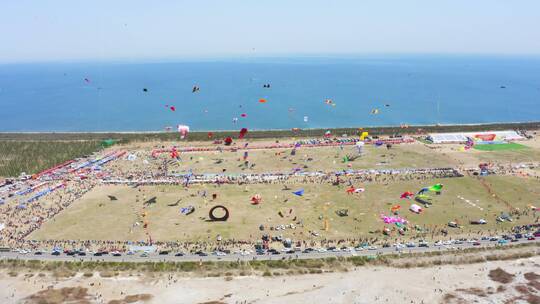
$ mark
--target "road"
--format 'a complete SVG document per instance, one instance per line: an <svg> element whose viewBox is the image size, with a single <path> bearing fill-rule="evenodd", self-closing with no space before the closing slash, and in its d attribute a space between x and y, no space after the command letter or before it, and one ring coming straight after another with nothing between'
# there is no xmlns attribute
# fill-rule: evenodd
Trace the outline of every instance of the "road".
<svg viewBox="0 0 540 304"><path fill-rule="evenodd" d="M399 253L420 253L471 248L487 248L501 246L510 246L516 244L539 242L540 238L533 240L521 239L517 242L504 244L502 245L495 241L479 241L480 245L475 246L471 243L464 242L459 244L436 246L432 244L428 247L421 247L403 248L398 251L395 247L379 248L372 250L365 249L358 251L347 252L343 251L314 252L308 253L299 252L291 253L282 253L278 255L265 254L261 255L251 254L247 255L235 254L230 254L223 256L218 256L210 254L207 256L200 256L192 254L187 254L183 256L174 256L174 252L167 255L160 255L156 253L150 254L146 257L141 257L140 253L132 255L121 254L122 256L115 257L110 254L97 257L92 255L80 256L69 256L63 253L59 256L55 256L50 253L44 253L40 256L33 253L22 254L17 252L0 252L0 258L5 259L39 260L46 261L102 261L106 262L110 261L121 262L183 262L216 261L240 261L263 260L302 259L313 259L335 257L368 256L379 255L385 255Z"/></svg>

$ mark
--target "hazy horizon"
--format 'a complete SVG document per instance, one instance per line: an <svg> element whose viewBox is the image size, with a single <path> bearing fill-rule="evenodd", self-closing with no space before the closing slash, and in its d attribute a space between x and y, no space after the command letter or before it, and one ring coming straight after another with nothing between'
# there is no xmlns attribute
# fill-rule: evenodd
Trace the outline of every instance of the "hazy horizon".
<svg viewBox="0 0 540 304"><path fill-rule="evenodd" d="M64 0L50 2L30 1L5 2L0 12L2 45L0 49L0 63L102 61L166 61L199 58L298 56L339 56L385 54L500 55L540 56L540 2L531 0L510 3L502 0L454 1L446 3L425 0L397 1L343 1L331 5L327 2L302 0L290 2L280 0L269 3L232 0L227 2L210 1L188 2L162 2L149 4L142 1L116 1L111 3L99 0L86 5Z"/></svg>

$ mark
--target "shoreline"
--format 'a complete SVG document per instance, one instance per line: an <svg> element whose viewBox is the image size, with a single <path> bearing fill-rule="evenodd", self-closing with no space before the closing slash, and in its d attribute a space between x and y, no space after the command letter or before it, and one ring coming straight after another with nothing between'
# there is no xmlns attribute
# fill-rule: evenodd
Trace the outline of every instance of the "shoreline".
<svg viewBox="0 0 540 304"><path fill-rule="evenodd" d="M250 130L246 137L250 139L294 137L304 137L323 136L328 129L335 135L347 134L351 135L356 134L360 131L365 131L372 135L394 135L417 134L449 132L458 132L491 131L511 129L532 130L536 130L540 129L540 121L532 121L530 122L503 122L468 124L426 125L408 125L407 129L398 125L362 127L315 128L309 129L299 129L295 131L292 129L278 129ZM0 132L0 140L63 140L76 139L99 140L111 138L122 140L178 140L178 132L155 131L60 131L26 132L22 131L20 132ZM198 130L189 133L189 136L183 141L209 141L229 136L236 136L239 130ZM212 138L208 138L208 131L213 133Z"/></svg>

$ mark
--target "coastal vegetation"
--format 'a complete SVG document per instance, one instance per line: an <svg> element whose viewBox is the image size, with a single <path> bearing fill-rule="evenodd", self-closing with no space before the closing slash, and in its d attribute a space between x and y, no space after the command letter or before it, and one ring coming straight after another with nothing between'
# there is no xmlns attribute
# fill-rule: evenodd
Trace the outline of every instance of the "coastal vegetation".
<svg viewBox="0 0 540 304"><path fill-rule="evenodd" d="M536 130L540 129L540 122L526 122L522 123L501 123L485 124L463 125L429 125L409 126L405 128L398 126L370 127L332 128L288 130L250 130L246 137L251 139L274 138L307 137L320 137L324 135L327 130L331 130L332 134L341 136L343 134L356 135L364 131L369 132L370 135L387 135L410 134L435 132L469 132L491 130L507 130L511 129L532 130ZM62 140L92 140L99 141L111 138L122 142L143 141L170 141L179 140L181 136L176 132L128 132L72 133L54 133L0 133L0 141L7 140L34 140L39 141ZM238 130L232 130L230 131L214 131L210 139L208 135L208 131L202 131L190 132L186 140L191 141L207 141L217 139L221 139L228 136L238 137Z"/></svg>
<svg viewBox="0 0 540 304"><path fill-rule="evenodd" d="M0 177L14 177L18 176L22 173L33 174L49 168L69 160L87 155L99 150L101 146L101 142L96 140L83 141L79 140L64 141L58 140L0 140Z"/></svg>

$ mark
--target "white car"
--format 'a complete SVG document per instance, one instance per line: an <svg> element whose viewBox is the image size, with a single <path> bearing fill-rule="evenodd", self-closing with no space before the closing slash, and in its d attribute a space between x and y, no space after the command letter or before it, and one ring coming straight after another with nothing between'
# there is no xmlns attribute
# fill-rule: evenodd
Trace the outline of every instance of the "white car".
<svg viewBox="0 0 540 304"><path fill-rule="evenodd" d="M316 251L320 253L324 253L327 252L327 249L323 248L317 248Z"/></svg>
<svg viewBox="0 0 540 304"><path fill-rule="evenodd" d="M368 246L367 249L370 250L376 250L379 249L375 246Z"/></svg>
<svg viewBox="0 0 540 304"><path fill-rule="evenodd" d="M226 256L226 253L221 251L216 251L215 250L214 255L219 256Z"/></svg>

